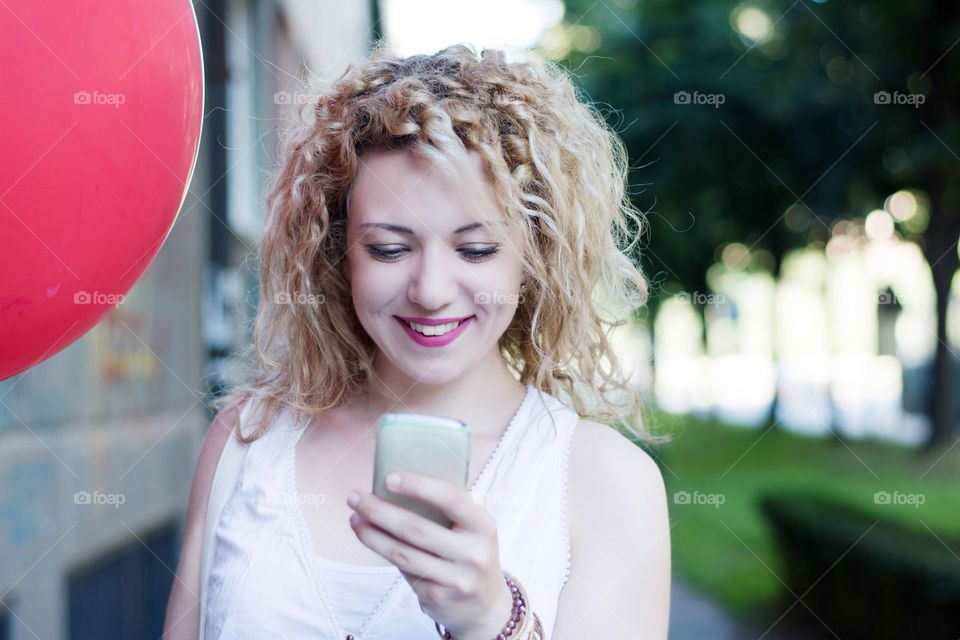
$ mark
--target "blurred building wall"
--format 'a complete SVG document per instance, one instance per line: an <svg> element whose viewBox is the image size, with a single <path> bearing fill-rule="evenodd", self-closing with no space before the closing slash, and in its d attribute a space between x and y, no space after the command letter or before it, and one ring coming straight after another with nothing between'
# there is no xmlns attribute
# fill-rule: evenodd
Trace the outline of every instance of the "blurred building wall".
<svg viewBox="0 0 960 640"><path fill-rule="evenodd" d="M276 160L276 127L287 106L276 94L293 90L304 67L331 76L366 55L376 34L374 3L324 0L212 0L195 4L204 48L206 88L203 135L194 177L177 221L155 260L121 305L72 346L0 386L0 638L159 637L176 567L189 492L198 453L211 418L206 402L236 375L228 369L227 356L251 341L249 325L257 304L255 250L262 225L267 174Z"/></svg>

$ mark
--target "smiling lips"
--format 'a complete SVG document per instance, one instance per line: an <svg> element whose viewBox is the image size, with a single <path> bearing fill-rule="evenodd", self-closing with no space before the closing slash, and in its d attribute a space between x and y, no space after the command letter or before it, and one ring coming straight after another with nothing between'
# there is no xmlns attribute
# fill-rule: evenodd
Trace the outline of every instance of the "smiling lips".
<svg viewBox="0 0 960 640"><path fill-rule="evenodd" d="M463 332L473 317L431 319L427 318L395 316L400 324L414 341L423 346L434 347L446 346Z"/></svg>

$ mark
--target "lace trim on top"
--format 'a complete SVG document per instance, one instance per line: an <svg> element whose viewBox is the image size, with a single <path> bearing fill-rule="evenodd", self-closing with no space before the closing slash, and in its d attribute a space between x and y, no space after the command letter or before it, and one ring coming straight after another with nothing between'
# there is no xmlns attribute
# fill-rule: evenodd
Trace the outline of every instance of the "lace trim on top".
<svg viewBox="0 0 960 640"><path fill-rule="evenodd" d="M561 588L566 584L572 563L570 533L570 524L567 507L568 499L568 463L572 439L579 421L579 415L573 423L563 446L561 478L561 509L562 521L564 524L562 537L564 545L564 552L565 564L562 575Z"/></svg>
<svg viewBox="0 0 960 640"><path fill-rule="evenodd" d="M403 577L396 565L385 566L352 564L339 562L325 558L316 553L311 533L301 510L295 500L288 500L286 506L296 525L308 563L312 566L315 579L318 578L317 569L324 566L347 573L368 574L381 574L396 573L397 577L385 593L374 610L364 622L358 635L362 637L383 614L387 609L387 602L392 602ZM524 397L500 438L494 450L484 465L469 491L473 495L488 474L490 469L508 443L513 437L519 423L534 396L535 387L527 384ZM302 428L294 437L286 438L286 490L290 496L296 495L296 446L306 429ZM342 637L344 631L334 608L318 579L315 586L328 617Z"/></svg>

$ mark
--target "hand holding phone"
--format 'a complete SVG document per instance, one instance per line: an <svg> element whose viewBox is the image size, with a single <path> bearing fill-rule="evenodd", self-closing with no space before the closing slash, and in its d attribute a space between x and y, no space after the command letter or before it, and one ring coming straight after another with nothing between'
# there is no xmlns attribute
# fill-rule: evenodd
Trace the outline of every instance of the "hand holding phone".
<svg viewBox="0 0 960 640"><path fill-rule="evenodd" d="M446 480L466 490L470 444L470 431L462 421L456 419L422 414L400 413L385 413L378 422L373 489L374 494L385 500L419 514L450 529L452 521L439 509L423 501L392 493L385 488L384 480L391 471L409 471Z"/></svg>

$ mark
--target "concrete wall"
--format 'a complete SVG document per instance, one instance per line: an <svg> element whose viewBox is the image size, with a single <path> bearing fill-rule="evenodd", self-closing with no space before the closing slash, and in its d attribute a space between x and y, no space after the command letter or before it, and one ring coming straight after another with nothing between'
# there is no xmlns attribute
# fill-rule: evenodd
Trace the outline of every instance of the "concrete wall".
<svg viewBox="0 0 960 640"><path fill-rule="evenodd" d="M202 207L189 208L190 196L161 251L124 303L69 348L18 376L0 383L0 591L11 612L12 638L64 638L67 621L65 594L69 570L136 538L136 534L180 517L186 503L193 467L208 420L200 384L205 351L200 338L200 280L206 236ZM193 190L206 183L202 166L198 164ZM76 492L90 493L89 504L82 499Z"/></svg>
<svg viewBox="0 0 960 640"><path fill-rule="evenodd" d="M220 46L226 70L218 90L208 86L203 137L191 188L169 237L148 270L119 307L73 345L28 371L0 383L0 614L6 604L11 639L66 638L69 634L67 587L70 572L131 545L144 545L143 534L165 524L182 528L196 459L211 417L205 405L216 378L231 379L227 360L219 357L250 343L249 323L256 306L255 250L262 223L268 173L275 161L276 126L286 107L275 100L273 93L291 87L305 68L338 76L350 61L365 57L370 45L370 3L323 0L214 0L196 7L202 35L205 23L216 26L211 7L225 23L222 43L203 35L208 82L215 76L207 46ZM172 583L176 562L163 567ZM216 94L225 104L210 101Z"/></svg>

